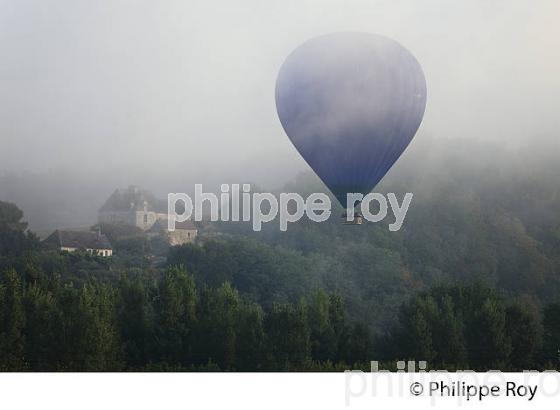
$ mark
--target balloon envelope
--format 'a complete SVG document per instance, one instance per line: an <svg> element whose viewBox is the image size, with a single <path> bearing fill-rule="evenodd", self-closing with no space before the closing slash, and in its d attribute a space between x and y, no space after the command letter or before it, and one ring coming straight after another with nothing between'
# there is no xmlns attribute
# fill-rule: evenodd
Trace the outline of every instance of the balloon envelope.
<svg viewBox="0 0 560 410"><path fill-rule="evenodd" d="M367 194L381 180L411 141L421 123L426 104L426 84L422 69L412 54L397 42L382 36L364 33L334 33L309 40L291 53L281 67L276 84L276 101L277 111L284 130L298 151L336 197L342 206L346 208L346 193L358 193Z"/></svg>

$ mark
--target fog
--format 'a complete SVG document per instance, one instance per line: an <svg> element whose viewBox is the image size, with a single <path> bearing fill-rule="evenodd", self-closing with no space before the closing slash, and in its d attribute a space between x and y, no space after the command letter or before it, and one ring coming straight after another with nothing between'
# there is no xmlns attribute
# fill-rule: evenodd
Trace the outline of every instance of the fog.
<svg viewBox="0 0 560 410"><path fill-rule="evenodd" d="M489 144L495 150L538 146L540 140L555 141L559 124L560 88L559 1L476 0L462 1L434 0L374 0L190 1L155 1L0 0L0 199L24 203L23 210L48 206L52 213L69 202L85 204L83 209L73 208L76 218L64 219L67 226L89 220L108 194L120 185L139 184L161 195L170 190L191 190L194 183L229 183L250 182L277 187L309 169L283 132L274 105L274 82L283 60L296 47L311 37L338 31L361 31L392 37L411 51L423 67L428 89L427 109L421 128L403 158L395 164L414 168L414 152L427 152L441 140ZM62 225L55 216L48 224L35 218L35 226ZM37 193L49 192L54 204ZM70 191L74 201L65 198Z"/></svg>

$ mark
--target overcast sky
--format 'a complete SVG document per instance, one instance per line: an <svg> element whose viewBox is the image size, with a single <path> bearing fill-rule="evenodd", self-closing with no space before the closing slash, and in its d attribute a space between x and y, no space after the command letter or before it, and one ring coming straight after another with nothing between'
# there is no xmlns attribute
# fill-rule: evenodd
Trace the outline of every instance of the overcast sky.
<svg viewBox="0 0 560 410"><path fill-rule="evenodd" d="M0 0L0 171L33 172L62 169L79 174L119 174L122 181L182 177L191 181L201 175L227 182L266 181L278 176L288 178L308 168L284 134L274 107L274 87L277 73L287 54L310 37L338 31L361 31L381 34L397 40L415 55L427 75L428 99L425 119L413 144L422 144L422 135L450 138L464 137L524 143L538 136L556 137L559 124L560 90L560 2L556 0L454 0L334 0L223 0L219 1L87 0Z"/></svg>

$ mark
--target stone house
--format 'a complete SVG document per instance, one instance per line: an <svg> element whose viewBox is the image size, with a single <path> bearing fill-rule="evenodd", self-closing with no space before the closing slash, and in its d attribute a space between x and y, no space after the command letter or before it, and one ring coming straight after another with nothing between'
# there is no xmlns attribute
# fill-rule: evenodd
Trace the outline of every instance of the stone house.
<svg viewBox="0 0 560 410"><path fill-rule="evenodd" d="M161 220L167 220L167 205L165 201L160 201L151 193L134 186L130 186L126 189L116 189L99 210L99 222L106 224L123 224L137 227L145 231L151 228L156 221Z"/></svg>
<svg viewBox="0 0 560 410"><path fill-rule="evenodd" d="M130 186L126 189L116 189L99 210L99 222L102 224L119 224L137 227L146 232L150 237L163 236L171 246L194 242L199 231L192 221L188 221L176 223L176 229L172 232L167 230L168 218L167 205L166 201L159 200L150 192L139 188L135 186Z"/></svg>
<svg viewBox="0 0 560 410"><path fill-rule="evenodd" d="M113 249L107 237L99 232L83 231L78 231L56 230L42 242L46 245L54 246L61 251L72 252L79 250L84 250L92 254L105 257L113 256Z"/></svg>
<svg viewBox="0 0 560 410"><path fill-rule="evenodd" d="M150 236L164 236L169 244L173 246L181 245L194 242L198 234L198 230L192 221L176 222L174 231L168 231L167 221L159 220L146 232Z"/></svg>

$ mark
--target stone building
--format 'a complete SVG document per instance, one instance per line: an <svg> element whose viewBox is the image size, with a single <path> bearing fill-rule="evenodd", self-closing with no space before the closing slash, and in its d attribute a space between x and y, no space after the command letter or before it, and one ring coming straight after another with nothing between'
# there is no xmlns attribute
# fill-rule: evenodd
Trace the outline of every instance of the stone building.
<svg viewBox="0 0 560 410"><path fill-rule="evenodd" d="M107 237L99 232L83 231L77 231L57 230L42 242L46 245L49 245L55 247L61 251L72 252L79 250L84 250L95 255L107 257L112 256L113 252L113 249Z"/></svg>
<svg viewBox="0 0 560 410"><path fill-rule="evenodd" d="M99 222L103 224L123 224L137 227L145 231L151 228L156 221L161 220L167 220L167 205L165 201L158 200L153 194L148 191L143 190L135 186L130 186L126 189L116 189L99 210Z"/></svg>
<svg viewBox="0 0 560 410"><path fill-rule="evenodd" d="M147 233L149 237L159 236L163 236L171 246L194 242L199 231L192 221L179 222L175 224L176 229L172 232L167 229L168 220L167 205L165 201L158 200L152 193L134 186L130 186L126 189L116 189L99 211L99 221L101 224L124 225L138 227Z"/></svg>
<svg viewBox="0 0 560 410"><path fill-rule="evenodd" d="M168 231L167 221L159 220L146 232L150 236L156 236L161 235L165 237L168 243L172 246L181 245L194 242L198 234L198 230L192 221L176 222L174 231Z"/></svg>

